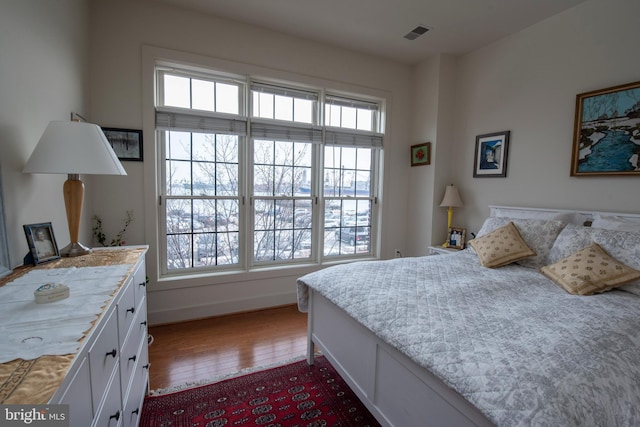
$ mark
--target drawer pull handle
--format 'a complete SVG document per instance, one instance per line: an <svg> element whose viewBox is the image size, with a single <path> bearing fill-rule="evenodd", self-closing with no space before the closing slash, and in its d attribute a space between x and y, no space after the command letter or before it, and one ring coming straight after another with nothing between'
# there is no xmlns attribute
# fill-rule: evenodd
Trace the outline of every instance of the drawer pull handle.
<svg viewBox="0 0 640 427"><path fill-rule="evenodd" d="M143 321L139 324L145 326L147 325L147 321L145 321L147 320Z"/></svg>
<svg viewBox="0 0 640 427"><path fill-rule="evenodd" d="M131 308L126 310L126 312L131 312L133 314L135 311L135 307L133 307Z"/></svg>
<svg viewBox="0 0 640 427"><path fill-rule="evenodd" d="M136 408L133 412L132 410L132 414L134 414L138 415L139 413L139 408Z"/></svg>
<svg viewBox="0 0 640 427"><path fill-rule="evenodd" d="M149 366L151 365L147 364L141 367L144 369L149 369Z"/></svg>
<svg viewBox="0 0 640 427"><path fill-rule="evenodd" d="M105 356L105 357L110 355L111 356L114 358L115 358L117 354L117 350L115 349L114 348L111 352L107 352Z"/></svg>
<svg viewBox="0 0 640 427"><path fill-rule="evenodd" d="M139 286L146 287L146 283L145 282L141 282L140 284L139 282Z"/></svg>
<svg viewBox="0 0 640 427"><path fill-rule="evenodd" d="M137 357L135 356L137 355L135 355L131 357L127 360L133 361L135 362Z"/></svg>
<svg viewBox="0 0 640 427"><path fill-rule="evenodd" d="M116 414L110 416L110 419L116 419L114 420L118 421L120 417L120 411L117 411Z"/></svg>

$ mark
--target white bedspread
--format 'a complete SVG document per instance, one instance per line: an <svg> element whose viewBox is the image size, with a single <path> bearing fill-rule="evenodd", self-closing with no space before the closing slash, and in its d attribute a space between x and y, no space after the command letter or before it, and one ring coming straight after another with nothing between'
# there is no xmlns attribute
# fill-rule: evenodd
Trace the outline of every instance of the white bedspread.
<svg viewBox="0 0 640 427"><path fill-rule="evenodd" d="M308 286L329 299L385 341L437 376L477 407L498 426L640 426L640 297L620 290L587 297L571 295L535 270L514 265L493 269L481 267L474 253L463 251L456 254L355 263L331 267L306 275L298 280L298 305L303 312L307 310Z"/></svg>

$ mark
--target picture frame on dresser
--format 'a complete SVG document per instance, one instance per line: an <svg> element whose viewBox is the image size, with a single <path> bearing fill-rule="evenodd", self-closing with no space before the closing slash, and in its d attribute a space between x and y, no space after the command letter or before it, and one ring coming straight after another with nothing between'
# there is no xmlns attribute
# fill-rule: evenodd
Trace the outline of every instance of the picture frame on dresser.
<svg viewBox="0 0 640 427"><path fill-rule="evenodd" d="M23 226L27 241L32 262L35 265L55 260L60 258L60 253L56 241L51 221L46 223L27 224Z"/></svg>
<svg viewBox="0 0 640 427"><path fill-rule="evenodd" d="M466 232L466 228L459 228L453 227L448 229L447 246L448 248L461 250L465 248Z"/></svg>
<svg viewBox="0 0 640 427"><path fill-rule="evenodd" d="M509 147L510 131L502 131L493 133L484 134L476 136L473 177L507 177L507 164Z"/></svg>
<svg viewBox="0 0 640 427"><path fill-rule="evenodd" d="M640 82L630 83L583 93L576 95L576 102L572 152L571 176L639 175L640 175L640 160L637 149L640 136Z"/></svg>

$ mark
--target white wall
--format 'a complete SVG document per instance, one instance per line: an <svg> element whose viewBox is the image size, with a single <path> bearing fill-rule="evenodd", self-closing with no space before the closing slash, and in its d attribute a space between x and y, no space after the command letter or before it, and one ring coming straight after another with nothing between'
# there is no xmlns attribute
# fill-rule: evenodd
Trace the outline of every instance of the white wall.
<svg viewBox="0 0 640 427"><path fill-rule="evenodd" d="M633 0L592 0L458 59L456 66L456 97L452 121L455 125L452 150L454 154L449 160L452 182L459 186L465 206L455 211L454 224L477 232L488 212L488 205L495 204L603 210L608 211L640 212L639 176L599 177L570 177L571 156L576 94L640 80L640 58L637 45L640 2ZM473 166L476 135L504 130L511 130L507 178L473 178ZM434 205L435 213L441 209Z"/></svg>
<svg viewBox="0 0 640 427"><path fill-rule="evenodd" d="M408 185L410 194L407 223L413 225L408 242L408 251L403 255L408 256L427 252L420 249L429 245L432 239L432 231L430 225L432 220L433 210L432 200L436 168L436 159L440 159L440 152L444 153L444 149L440 150L439 144L437 123L440 80L440 56L414 67L412 71L412 82L415 93L420 95L414 97L412 101L412 115L413 119L410 146L427 142L431 142L431 164L415 166L410 168ZM407 151L407 163L411 155Z"/></svg>
<svg viewBox="0 0 640 427"><path fill-rule="evenodd" d="M455 109L457 65L458 58L442 54L414 66L412 80L414 89L412 130L413 144L428 141L432 142L432 164L425 167L420 166L411 168L410 177L409 224L417 224L408 240L409 256L429 255L428 247L433 244L438 245L446 241L447 227L447 209L439 207L447 185L456 184L457 178L461 171L459 159L455 150L455 132L460 120ZM453 226L458 226L458 212L456 208Z"/></svg>
<svg viewBox="0 0 640 427"><path fill-rule="evenodd" d="M358 91L365 89L388 94L389 111L384 156L385 182L383 196L382 257L392 257L395 247L405 251L408 183L408 136L410 88L410 68L396 63L250 26L147 1L93 0L91 8L91 109L96 122L104 126L144 129L145 147L145 164L124 162L129 175L116 186L114 179L105 178L96 183L102 196L94 199L93 211L103 217L108 235L115 233L126 210L133 209L136 216L127 238L128 244L149 243L151 247L147 258L151 283L149 289L149 317L152 324L251 309L295 301L295 279L309 269L304 269L256 274L241 274L182 280L157 280L157 246L154 239L155 227L152 221L145 222L144 218L153 217L153 212L145 212L145 207L155 208L156 204L153 197L154 163L152 144L152 111L143 105L143 93L151 78L148 73L143 81L142 56L143 46L181 52L187 57L214 63L233 62L271 77L297 76L305 82L321 82L334 89Z"/></svg>
<svg viewBox="0 0 640 427"><path fill-rule="evenodd" d="M62 192L65 175L26 175L21 171L47 125L51 120L69 120L71 111L87 116L85 95L87 84L87 32L88 9L85 0L28 0L9 0L0 2L0 158L11 266L22 265L22 260L28 249L22 225L41 222L51 222L59 248L67 245L69 237ZM80 241L90 242L89 213L85 208ZM90 184L86 189L90 194Z"/></svg>

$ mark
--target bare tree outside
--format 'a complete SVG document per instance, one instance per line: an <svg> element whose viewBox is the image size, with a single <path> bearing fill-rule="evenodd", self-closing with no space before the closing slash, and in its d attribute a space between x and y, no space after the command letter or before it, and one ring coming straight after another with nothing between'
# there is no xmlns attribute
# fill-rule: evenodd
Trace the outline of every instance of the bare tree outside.
<svg viewBox="0 0 640 427"><path fill-rule="evenodd" d="M258 262L305 258L311 258L312 210L310 193L302 190L311 186L312 144L291 142L256 140L254 144L254 196L255 200L254 217L254 261Z"/></svg>
<svg viewBox="0 0 640 427"><path fill-rule="evenodd" d="M319 91L252 82L248 84L239 78L176 71L162 68L157 70L159 86L156 121L157 135L163 145L164 161L161 176L164 186L161 193L161 205L164 211L159 230L165 244L165 271L247 269L253 266L319 261L323 258L372 255L373 217L375 196L372 181L375 177L374 162L378 152L372 138L378 138L377 146L381 148L381 138L375 131L379 118L379 103L330 95L321 100ZM320 120L332 129L330 133L331 145L324 145L325 132ZM321 120L320 110L327 116Z"/></svg>
<svg viewBox="0 0 640 427"><path fill-rule="evenodd" d="M169 267L179 269L212 265L229 265L238 264L239 225L238 136L177 132L168 132L166 169L167 173L166 194L171 197L166 200L166 214L167 256Z"/></svg>

